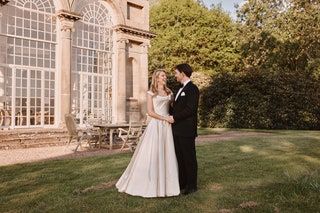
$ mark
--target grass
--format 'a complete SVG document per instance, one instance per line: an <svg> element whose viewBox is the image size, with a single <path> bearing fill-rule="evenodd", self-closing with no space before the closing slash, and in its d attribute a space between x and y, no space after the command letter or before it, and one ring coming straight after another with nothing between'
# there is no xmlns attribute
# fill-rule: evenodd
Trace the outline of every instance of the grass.
<svg viewBox="0 0 320 213"><path fill-rule="evenodd" d="M199 192L186 196L148 199L130 196L122 193L118 193L114 185L130 160L131 154L127 153L103 157L91 157L79 159L46 161L47 162L0 167L0 212L155 212L313 212L320 212L320 131L270 131L270 135L235 139L218 143L211 143L197 146L197 150L199 169Z"/></svg>

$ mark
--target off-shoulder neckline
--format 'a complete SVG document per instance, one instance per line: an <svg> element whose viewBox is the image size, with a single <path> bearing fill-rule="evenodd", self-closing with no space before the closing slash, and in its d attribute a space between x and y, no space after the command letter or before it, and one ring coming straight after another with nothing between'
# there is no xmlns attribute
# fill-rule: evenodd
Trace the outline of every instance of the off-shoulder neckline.
<svg viewBox="0 0 320 213"><path fill-rule="evenodd" d="M156 95L152 92L151 91L147 91L147 93L150 93L148 94L153 95L161 97L167 97L172 95L172 93L168 95L164 96L158 94Z"/></svg>
<svg viewBox="0 0 320 213"><path fill-rule="evenodd" d="M170 93L169 95L165 96L160 95L156 95L156 96L163 97L167 97L171 95Z"/></svg>

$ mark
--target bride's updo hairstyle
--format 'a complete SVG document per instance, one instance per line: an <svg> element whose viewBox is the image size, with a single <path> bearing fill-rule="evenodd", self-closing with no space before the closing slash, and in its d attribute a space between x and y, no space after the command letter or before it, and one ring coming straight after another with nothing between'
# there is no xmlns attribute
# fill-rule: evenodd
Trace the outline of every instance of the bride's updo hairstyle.
<svg viewBox="0 0 320 213"><path fill-rule="evenodd" d="M166 73L167 72L163 69L158 69L153 72L152 79L150 87L151 92L155 94L153 95L157 95L158 93L157 88L158 90L158 84L157 80L160 74L162 73ZM165 83L164 87L164 91L165 91L167 95L171 94L172 92L167 86Z"/></svg>

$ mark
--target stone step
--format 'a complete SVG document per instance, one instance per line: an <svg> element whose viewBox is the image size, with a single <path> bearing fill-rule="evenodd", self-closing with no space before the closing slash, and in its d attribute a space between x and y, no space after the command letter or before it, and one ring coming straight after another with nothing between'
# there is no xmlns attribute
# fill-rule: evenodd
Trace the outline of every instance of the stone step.
<svg viewBox="0 0 320 213"><path fill-rule="evenodd" d="M24 148L37 147L54 146L61 145L65 144L68 138L68 134L66 130L67 129L16 129L14 130L4 130L0 131L0 149L13 149Z"/></svg>
<svg viewBox="0 0 320 213"><path fill-rule="evenodd" d="M68 133L66 129L17 129L13 130L0 130L0 150L16 149L29 148L43 147L56 146L66 145L68 138ZM122 145L122 141L115 140L113 144L113 149L119 149ZM109 145L103 142L101 148L109 148ZM75 142L75 140L72 141Z"/></svg>
<svg viewBox="0 0 320 213"><path fill-rule="evenodd" d="M18 140L31 139L36 139L41 138L46 139L46 138L50 139L51 138L56 138L65 137L69 134L65 133L43 133L35 134L31 133L33 134L19 134L7 136L2 137L1 135L0 138L0 143L3 142L9 142Z"/></svg>
<svg viewBox="0 0 320 213"><path fill-rule="evenodd" d="M51 128L53 129L45 128L26 128L24 129L18 129L0 130L0 136L5 135L25 134L29 134L32 133L36 134L45 133L66 133L67 131L66 129L62 128Z"/></svg>

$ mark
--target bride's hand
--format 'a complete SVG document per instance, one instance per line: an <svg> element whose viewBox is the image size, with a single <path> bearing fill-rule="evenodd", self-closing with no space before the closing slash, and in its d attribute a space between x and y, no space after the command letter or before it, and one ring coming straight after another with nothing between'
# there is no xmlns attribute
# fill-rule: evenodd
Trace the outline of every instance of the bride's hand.
<svg viewBox="0 0 320 213"><path fill-rule="evenodd" d="M171 124L175 122L174 121L172 117L173 116L167 116L165 117L165 121L166 121Z"/></svg>
<svg viewBox="0 0 320 213"><path fill-rule="evenodd" d="M169 120L169 116L164 116L163 119L163 121L165 121L169 123L170 123Z"/></svg>
<svg viewBox="0 0 320 213"><path fill-rule="evenodd" d="M169 121L171 124L175 122L173 116L169 116Z"/></svg>

